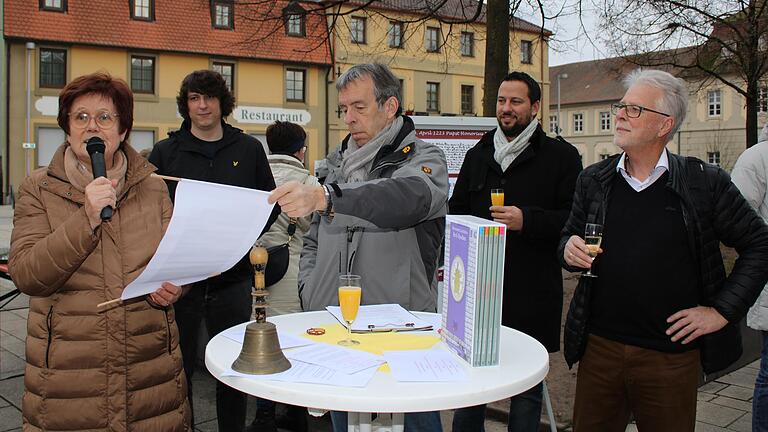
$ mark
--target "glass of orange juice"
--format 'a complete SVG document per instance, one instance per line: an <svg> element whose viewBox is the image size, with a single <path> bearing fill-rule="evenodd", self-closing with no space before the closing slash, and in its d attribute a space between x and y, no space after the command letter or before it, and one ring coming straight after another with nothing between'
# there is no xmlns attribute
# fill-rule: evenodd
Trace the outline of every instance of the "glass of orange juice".
<svg viewBox="0 0 768 432"><path fill-rule="evenodd" d="M338 291L339 301L342 317L347 324L348 335L346 339L338 342L339 345L346 346L351 346L359 344L360 342L351 338L351 327L358 313L361 300L361 278L359 275L345 274L339 276L339 286Z"/></svg>
<svg viewBox="0 0 768 432"><path fill-rule="evenodd" d="M503 206L504 204L504 189L491 189L491 198L492 206Z"/></svg>

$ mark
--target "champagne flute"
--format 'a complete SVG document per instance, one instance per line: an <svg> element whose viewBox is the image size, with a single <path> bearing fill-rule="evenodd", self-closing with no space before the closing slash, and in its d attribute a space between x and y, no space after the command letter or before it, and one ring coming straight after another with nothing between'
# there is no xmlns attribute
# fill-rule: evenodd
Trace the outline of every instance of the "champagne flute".
<svg viewBox="0 0 768 432"><path fill-rule="evenodd" d="M586 223L584 240L587 248L589 256L594 260L598 253L601 244L603 232L603 226L599 224ZM597 275L593 274L590 267L583 275L589 277L597 277Z"/></svg>
<svg viewBox="0 0 768 432"><path fill-rule="evenodd" d="M491 189L491 200L492 206L504 206L504 189Z"/></svg>
<svg viewBox="0 0 768 432"><path fill-rule="evenodd" d="M339 276L339 286L338 290L339 302L342 316L347 325L348 334L347 339L339 341L338 344L344 346L352 346L357 345L361 342L352 339L351 334L351 327L358 313L361 299L361 277L358 275L346 274Z"/></svg>

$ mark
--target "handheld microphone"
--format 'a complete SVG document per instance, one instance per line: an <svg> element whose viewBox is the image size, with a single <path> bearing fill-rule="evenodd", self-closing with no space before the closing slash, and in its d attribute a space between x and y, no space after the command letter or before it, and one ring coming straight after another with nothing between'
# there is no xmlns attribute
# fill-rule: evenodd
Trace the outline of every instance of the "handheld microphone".
<svg viewBox="0 0 768 432"><path fill-rule="evenodd" d="M106 168L104 156L105 148L105 144L101 138L94 136L87 140L86 145L86 149L90 157L94 179L100 177L106 177ZM106 206L101 211L100 218L101 216L102 221L106 221L110 220L113 214L113 210L111 206Z"/></svg>

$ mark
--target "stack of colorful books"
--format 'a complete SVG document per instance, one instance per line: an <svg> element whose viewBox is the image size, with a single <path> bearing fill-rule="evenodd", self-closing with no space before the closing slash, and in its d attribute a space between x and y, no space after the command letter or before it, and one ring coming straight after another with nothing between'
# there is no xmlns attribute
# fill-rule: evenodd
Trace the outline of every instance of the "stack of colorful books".
<svg viewBox="0 0 768 432"><path fill-rule="evenodd" d="M457 215L448 215L446 224L444 278L442 297L442 339L450 349L472 366L489 366L498 365L504 269L504 260L506 233L505 225L473 216Z"/></svg>

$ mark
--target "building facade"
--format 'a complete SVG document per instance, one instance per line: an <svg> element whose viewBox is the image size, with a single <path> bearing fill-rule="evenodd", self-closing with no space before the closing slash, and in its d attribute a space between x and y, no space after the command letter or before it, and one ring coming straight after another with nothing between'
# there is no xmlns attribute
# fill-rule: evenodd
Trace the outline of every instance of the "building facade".
<svg viewBox="0 0 768 432"><path fill-rule="evenodd" d="M292 33L281 17L280 1L274 10L255 16L238 3L226 0L173 2L150 0L5 0L5 37L8 44L8 137L5 143L3 174L9 187L15 190L26 175L37 167L47 165L56 149L64 142L64 132L57 126L58 93L72 78L102 70L129 83L135 95L134 126L129 142L138 149L149 148L169 132L178 129L182 120L177 112L176 99L181 81L190 72L200 69L213 69L222 73L236 96L237 106L227 122L264 141L265 128L276 119L300 123L308 132L308 160L324 156L324 130L327 123L326 102L326 74L332 63L325 33L312 33L325 30L324 18L302 15L298 21L304 31ZM305 47L317 43L311 51Z"/></svg>
<svg viewBox="0 0 768 432"><path fill-rule="evenodd" d="M389 65L393 72L400 80L404 111L409 114L452 116L482 116L482 105L486 41L484 5L477 20L468 23L475 15L477 3L465 0L448 0L429 17L425 17L425 2L409 2L386 0L374 3L364 9L357 9L363 1L353 0L339 5L333 12L334 25L330 26L332 32L334 65L334 79L355 64L375 61ZM533 24L513 17L510 27L510 69L527 72L542 84L542 109L547 116L549 99L548 40L551 33ZM337 94L332 82L329 88L329 142L332 147L344 138L346 131L342 116L337 107Z"/></svg>
<svg viewBox="0 0 768 432"><path fill-rule="evenodd" d="M552 83L550 112L546 123L549 131L554 134L558 126L558 75L560 84L560 110L559 125L561 135L578 149L585 166L622 151L612 143L616 117L611 114L610 104L620 101L626 91L621 81L624 76L636 67L619 58L601 60L573 63L550 68L550 79ZM745 99L732 88L712 79L685 76L689 91L689 104L687 116L680 129L668 144L668 149L675 153L696 157L730 170L746 146L745 122L746 118ZM758 129L768 122L768 83L763 83L760 88Z"/></svg>

